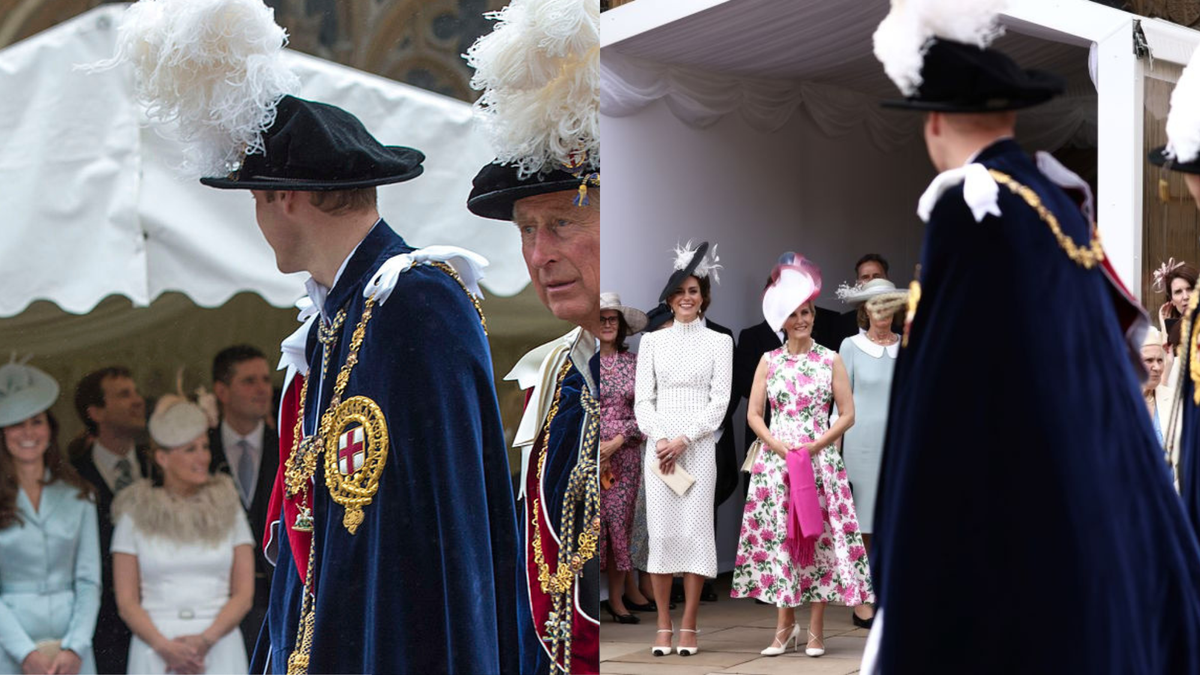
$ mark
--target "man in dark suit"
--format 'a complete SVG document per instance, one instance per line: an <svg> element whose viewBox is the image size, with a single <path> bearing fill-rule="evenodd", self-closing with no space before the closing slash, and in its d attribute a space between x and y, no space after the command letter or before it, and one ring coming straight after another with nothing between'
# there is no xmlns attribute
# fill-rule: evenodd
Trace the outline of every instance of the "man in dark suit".
<svg viewBox="0 0 1200 675"><path fill-rule="evenodd" d="M731 394L730 403L720 430L720 437L716 444L716 459L718 471L718 475L714 506L718 506L726 501L736 488L739 482L739 468L737 460L733 430L733 418L737 405L737 399ZM705 323L706 327L716 332L728 335L732 341L734 337L732 330L708 319L702 319Z"/></svg>
<svg viewBox="0 0 1200 675"><path fill-rule="evenodd" d="M778 348L783 344L782 332L774 332L765 320L741 331L734 350L733 382L734 394L732 405L736 406L742 398L749 400L756 370L762 355ZM744 419L745 425L745 446L747 450L756 438L756 434ZM768 404L763 411L764 423L770 424L770 408ZM748 488L748 481L743 488ZM814 325L819 324L819 319Z"/></svg>
<svg viewBox="0 0 1200 675"><path fill-rule="evenodd" d="M830 323L826 322L823 330L821 312L826 310L818 309L818 316L813 329L813 336L815 341L835 351L839 350L842 340L858 334L860 330L857 318L858 314L856 309L837 315L830 314L835 320L835 332L829 333ZM863 284L874 279L889 279L889 264L879 253L867 253L859 259L855 266L855 284Z"/></svg>
<svg viewBox="0 0 1200 675"><path fill-rule="evenodd" d="M241 628L248 653L252 653L269 603L271 568L262 551L263 539L266 535L268 506L279 461L277 432L264 423L272 411L273 393L270 368L264 354L253 346L239 345L223 349L214 359L212 371L214 393L221 406L221 423L209 433L213 470L227 472L233 477L258 547L255 553L255 603L243 620Z"/></svg>
<svg viewBox="0 0 1200 675"><path fill-rule="evenodd" d="M151 475L145 449L136 446L146 424L145 402L138 392L129 370L120 366L109 366L86 375L76 387L75 408L87 430L72 442L70 449L73 464L82 477L95 487L103 574L100 605L93 644L98 674L125 673L131 633L119 616L113 590L110 548L113 530L111 507L114 495L138 479Z"/></svg>
<svg viewBox="0 0 1200 675"><path fill-rule="evenodd" d="M731 392L730 403L719 431L720 437L716 443L717 485L714 496L714 531L717 523L716 511L735 491L739 482L739 466L737 460L733 418L737 405L737 399ZM711 580L705 580L700 599L706 602L714 602L718 599ZM733 340L734 336L732 330L702 316L705 326L713 331L727 335Z"/></svg>

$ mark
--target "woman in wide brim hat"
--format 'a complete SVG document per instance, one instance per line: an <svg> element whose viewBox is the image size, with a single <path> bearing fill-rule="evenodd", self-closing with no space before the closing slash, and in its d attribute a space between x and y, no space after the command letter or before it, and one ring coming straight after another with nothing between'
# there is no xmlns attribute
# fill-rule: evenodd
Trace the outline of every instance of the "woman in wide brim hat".
<svg viewBox="0 0 1200 675"><path fill-rule="evenodd" d="M732 387L732 338L705 327L700 318L710 299L706 291L720 268L705 242L695 249L688 245L676 250L673 271L649 326L673 320L670 326L643 336L637 360L635 410L638 426L646 438L643 476L647 505L648 561L658 613L657 632L652 654L660 656L671 652L674 627L669 611L672 576L684 575L685 609L679 633L678 654L687 656L698 652L696 635L700 597L704 580L718 574L713 522L713 506L717 483L716 442L713 434L723 422Z"/></svg>
<svg viewBox="0 0 1200 675"><path fill-rule="evenodd" d="M845 303L857 307L859 334L842 340L839 353L848 373L855 409L855 425L844 435L842 454L853 492L859 526L866 548L870 550L871 537L887 417L892 378L900 343L900 336L892 330L895 314L905 308L910 291L897 289L894 283L886 279L874 279L853 287L842 286L836 295ZM853 621L857 626L869 628L872 621L870 607L855 611Z"/></svg>
<svg viewBox="0 0 1200 675"><path fill-rule="evenodd" d="M619 623L639 623L638 617L628 611L624 600L625 576L634 570L629 547L641 477L640 447L644 439L638 428L633 408L635 392L636 355L629 351L625 337L641 331L647 323L646 315L638 309L623 305L618 294L606 291L600 295L599 363L600 367L599 396L601 413L599 453L602 492L600 501L601 533L599 545L601 566L606 571L611 591L605 610ZM633 603L645 607L647 599L639 596L635 588Z"/></svg>
<svg viewBox="0 0 1200 675"><path fill-rule="evenodd" d="M4 585L0 592L0 672L96 672L92 642L100 601L101 570L97 514L90 487L63 456L57 442L58 425L50 410L61 392L57 381L37 368L14 362L0 368L0 558L4 566Z"/></svg>
<svg viewBox="0 0 1200 675"><path fill-rule="evenodd" d="M824 609L828 601L853 606L873 602L872 584L845 471L835 443L855 422L854 404L845 368L836 353L812 340L816 298L822 286L818 268L800 255L786 254L772 272L772 281L762 297L763 315L772 329L785 331L786 344L762 356L756 369L746 416L762 445L750 469L749 489L735 563L732 596L757 598L778 607L775 640L760 653L766 656L781 655L793 642L798 650L801 629L796 622L795 607L812 603L805 653L813 658L824 654ZM831 425L830 408L836 403L840 415ZM771 426L765 425L763 411L771 405Z"/></svg>

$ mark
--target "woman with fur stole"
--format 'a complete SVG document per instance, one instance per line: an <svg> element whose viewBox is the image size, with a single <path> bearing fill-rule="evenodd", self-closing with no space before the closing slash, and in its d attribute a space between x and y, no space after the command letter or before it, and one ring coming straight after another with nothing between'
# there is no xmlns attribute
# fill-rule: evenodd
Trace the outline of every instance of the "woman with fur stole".
<svg viewBox="0 0 1200 675"><path fill-rule="evenodd" d="M115 594L120 615L134 633L128 661L130 673L246 673L248 664L239 624L253 602L253 538L231 478L209 473L208 421L203 409L180 396L162 396L148 426L154 445L155 479L138 482L121 492L113 505L115 528L112 543Z"/></svg>

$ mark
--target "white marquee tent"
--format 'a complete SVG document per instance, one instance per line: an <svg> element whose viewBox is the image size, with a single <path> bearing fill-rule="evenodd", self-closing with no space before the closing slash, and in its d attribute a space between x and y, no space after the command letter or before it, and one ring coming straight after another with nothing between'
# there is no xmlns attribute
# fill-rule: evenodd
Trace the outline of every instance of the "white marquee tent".
<svg viewBox="0 0 1200 675"><path fill-rule="evenodd" d="M254 291L275 306L289 307L302 292L302 279L277 273L272 254L255 226L252 206L245 191L220 191L178 179L171 169L179 161L178 147L144 124L142 109L132 98L132 76L127 67L90 75L73 67L111 57L122 6L102 6L0 52L0 214L4 235L0 240L0 316L15 315L33 300L46 299L73 313L86 313L107 295L120 294L143 306L165 291L181 291L203 307L219 306L238 291ZM413 182L380 188L381 211L412 244L462 244L492 259L484 287L504 297L517 293L528 283L515 230L471 215L464 207L472 175L493 156L484 138L472 130L470 105L296 52L284 54L303 84L298 96L334 103L356 114L383 143L416 147L427 154L426 174Z"/></svg>
<svg viewBox="0 0 1200 675"><path fill-rule="evenodd" d="M915 213L917 199L934 175L923 146L920 115L880 109L879 101L899 95L872 54L871 35L888 10L887 0L846 3L817 0L638 0L602 14L602 126L607 167L602 249L603 289L619 291L625 304L651 308L666 277L669 249L688 238L718 243L724 270L709 314L736 331L761 321L759 299L763 283L780 251L798 250L822 266L825 284L817 304L841 311L832 291L851 278L855 260L865 252L880 252L891 261L892 278L902 285L912 278L924 230ZM1200 33L1083 0L1013 0L1003 19L1007 34L995 44L1023 66L1057 71L1069 81L1065 97L1021 115L1017 135L1027 149L1056 151L1097 188L1099 228L1117 271L1137 295L1141 281L1144 79L1167 66L1187 63ZM739 499L732 499L721 509L719 555L723 569L731 569L740 511ZM1139 56L1134 44L1142 35L1149 52Z"/></svg>
<svg viewBox="0 0 1200 675"><path fill-rule="evenodd" d="M256 227L252 200L247 191L214 189L179 179L173 171L181 156L179 147L145 124L128 68L89 74L74 67L111 57L123 5L104 5L0 51L0 326L0 351L26 353L63 383L66 392L85 371L112 362L131 365L144 393L155 395L173 387L175 368L185 366L189 383L207 384L209 362L220 347L248 341L275 359L278 342L295 328L293 303L304 294L303 275L278 273L272 252ZM379 188L380 212L412 245L454 244L484 254L492 262L483 281L496 371L502 376L523 351L567 331L536 299L529 285L515 226L470 215L464 206L475 172L493 157L486 139L473 129L470 104L302 54L285 50L285 57L302 82L298 96L332 103L353 112L384 144L416 147L426 153L425 174L413 181ZM502 406L507 420L520 412L520 395L502 386ZM68 394L54 408L68 432L76 425Z"/></svg>

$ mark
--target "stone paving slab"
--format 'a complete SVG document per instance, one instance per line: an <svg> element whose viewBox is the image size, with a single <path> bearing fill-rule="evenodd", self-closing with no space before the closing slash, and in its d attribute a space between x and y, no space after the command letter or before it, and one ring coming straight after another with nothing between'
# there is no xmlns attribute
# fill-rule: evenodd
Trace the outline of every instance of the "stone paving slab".
<svg viewBox="0 0 1200 675"><path fill-rule="evenodd" d="M850 675L859 672L859 662L845 659L831 659L826 657L810 658L801 653L795 656L765 657L739 665L734 669L725 670L721 673L736 673L740 675Z"/></svg>
<svg viewBox="0 0 1200 675"><path fill-rule="evenodd" d="M772 642L775 624L775 608L748 601L727 598L730 579L728 574L717 580L718 602L701 604L699 618L701 633L698 640L701 652L685 658L675 654L656 658L649 653L655 636L655 614L640 613L641 623L634 625L615 623L605 618L601 626L601 673L615 675L820 675L850 675L859 671L868 631L853 626L851 609L840 606L827 606L825 617L825 634L826 654L818 658L807 657L802 650L775 657L763 657L758 653ZM797 609L797 622L805 631L809 620L809 608ZM671 613L677 625L682 618L682 607Z"/></svg>

